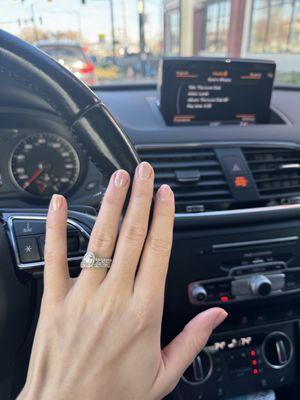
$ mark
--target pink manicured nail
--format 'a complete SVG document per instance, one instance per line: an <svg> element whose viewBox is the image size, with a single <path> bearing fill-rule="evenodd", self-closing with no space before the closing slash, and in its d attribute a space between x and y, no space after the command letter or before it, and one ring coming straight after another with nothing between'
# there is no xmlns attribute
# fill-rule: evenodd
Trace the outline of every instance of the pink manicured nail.
<svg viewBox="0 0 300 400"><path fill-rule="evenodd" d="M142 162L138 167L137 169L138 175L141 180L146 180L150 178L152 173L152 168L149 163L146 162Z"/></svg>
<svg viewBox="0 0 300 400"><path fill-rule="evenodd" d="M129 178L128 174L127 172L123 170L118 170L120 171L117 171L114 177L114 183L116 187L125 187L127 185Z"/></svg>
<svg viewBox="0 0 300 400"><path fill-rule="evenodd" d="M227 318L228 314L228 313L223 310L224 311L220 311L220 312L215 319L213 325L213 329L215 329Z"/></svg>
<svg viewBox="0 0 300 400"><path fill-rule="evenodd" d="M60 195L55 194L52 196L51 203L51 207L53 211L57 211L61 208L63 200L63 197Z"/></svg>
<svg viewBox="0 0 300 400"><path fill-rule="evenodd" d="M164 201L169 199L172 193L172 191L170 187L168 185L164 184L159 189L157 193L157 195L159 199Z"/></svg>

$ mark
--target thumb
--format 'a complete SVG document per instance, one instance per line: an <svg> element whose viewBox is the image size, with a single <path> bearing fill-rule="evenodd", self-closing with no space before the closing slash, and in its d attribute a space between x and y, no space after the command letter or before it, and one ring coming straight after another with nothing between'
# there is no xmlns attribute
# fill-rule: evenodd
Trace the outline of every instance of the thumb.
<svg viewBox="0 0 300 400"><path fill-rule="evenodd" d="M162 356L165 375L163 379L168 386L175 386L184 372L198 354L205 346L213 330L225 320L228 314L222 308L211 308L199 314L186 325L180 334L173 339L162 351Z"/></svg>

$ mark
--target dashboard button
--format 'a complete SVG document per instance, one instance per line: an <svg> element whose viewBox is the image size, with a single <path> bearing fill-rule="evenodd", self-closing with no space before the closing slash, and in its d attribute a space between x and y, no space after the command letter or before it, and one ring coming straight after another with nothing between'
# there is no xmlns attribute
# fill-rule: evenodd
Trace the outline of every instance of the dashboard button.
<svg viewBox="0 0 300 400"><path fill-rule="evenodd" d="M243 161L240 157L236 156L227 156L223 157L223 162L226 168L230 174L236 175L245 174L248 172L244 165Z"/></svg>
<svg viewBox="0 0 300 400"><path fill-rule="evenodd" d="M44 221L24 220L15 220L13 223L14 231L16 236L23 236L39 234L45 233L45 223Z"/></svg>
<svg viewBox="0 0 300 400"><path fill-rule="evenodd" d="M34 237L29 237L27 238L19 238L17 239L17 243L20 259L22 263L24 263L37 262L41 260L40 254L38 246L37 239Z"/></svg>

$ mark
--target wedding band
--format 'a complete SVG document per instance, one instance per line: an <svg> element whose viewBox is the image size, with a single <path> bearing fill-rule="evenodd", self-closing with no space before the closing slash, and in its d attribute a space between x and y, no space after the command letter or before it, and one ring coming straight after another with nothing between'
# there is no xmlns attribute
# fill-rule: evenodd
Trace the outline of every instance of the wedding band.
<svg viewBox="0 0 300 400"><path fill-rule="evenodd" d="M87 252L84 256L81 262L80 267L83 268L104 268L108 269L110 268L112 263L112 259L108 258L96 257L94 253L90 252Z"/></svg>

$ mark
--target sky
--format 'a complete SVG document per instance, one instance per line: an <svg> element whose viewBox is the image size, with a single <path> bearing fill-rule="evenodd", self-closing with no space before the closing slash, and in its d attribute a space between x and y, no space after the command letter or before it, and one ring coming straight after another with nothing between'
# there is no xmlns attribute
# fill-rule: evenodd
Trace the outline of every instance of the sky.
<svg viewBox="0 0 300 400"><path fill-rule="evenodd" d="M99 34L104 34L107 41L111 41L111 30L109 0L86 0L84 6L80 0L0 0L1 11L0 18L0 27L15 34L19 33L18 19L22 20L22 26L25 26L24 20L29 19L31 15L31 4L33 6L38 28L54 31L69 30L78 30L80 24L83 36L86 41L94 43L98 41ZM136 43L139 37L138 24L137 4L138 0L113 0L115 20L115 30L117 39L122 39L127 29L128 42ZM145 11L147 18L147 22L145 27L146 33L146 41L154 37L159 37L162 33L162 4L163 0L145 0ZM39 17L43 18L43 24L40 26ZM123 21L126 20L126 27Z"/></svg>

